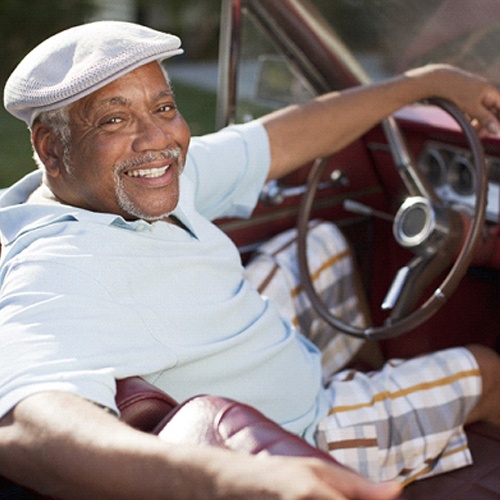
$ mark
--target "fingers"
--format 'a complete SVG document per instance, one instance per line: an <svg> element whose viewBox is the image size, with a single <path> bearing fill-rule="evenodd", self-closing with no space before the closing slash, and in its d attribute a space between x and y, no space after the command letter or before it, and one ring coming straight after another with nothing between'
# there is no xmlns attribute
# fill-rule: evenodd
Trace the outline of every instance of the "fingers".
<svg viewBox="0 0 500 500"><path fill-rule="evenodd" d="M485 121L486 125L485 127L489 133L493 134L497 134L500 129L499 119L500 115L500 92L496 89L489 89L485 94L483 98L482 103L484 107L488 112Z"/></svg>
<svg viewBox="0 0 500 500"><path fill-rule="evenodd" d="M348 486L344 486L337 483L336 488L346 499L357 500L394 500L400 497L403 488L401 484L393 481L380 483L376 483L366 479L358 477L354 483L352 483Z"/></svg>
<svg viewBox="0 0 500 500"><path fill-rule="evenodd" d="M496 88L491 88L486 91L483 97L483 105L488 109L492 111L498 111L500 108L500 93Z"/></svg>
<svg viewBox="0 0 500 500"><path fill-rule="evenodd" d="M238 492L238 498L255 498L255 492L259 493L258 498L272 498L263 493L278 492L280 497L296 500L310 498L325 500L394 500L400 497L402 485L396 482L377 483L343 466L326 462L318 459L274 456L253 458L244 468L247 474L234 474L234 468L224 468L222 475L231 475L231 481L238 480L231 486L237 488L230 491Z"/></svg>
<svg viewBox="0 0 500 500"><path fill-rule="evenodd" d="M500 130L500 126L498 120L495 115L484 113L482 119L475 118L471 120L471 123L475 129L478 135L482 138L488 135L496 135Z"/></svg>
<svg viewBox="0 0 500 500"><path fill-rule="evenodd" d="M489 84L472 79L467 80L461 87L460 92L456 94L455 104L471 118L471 122L480 136L484 136L488 134L497 134L500 130L500 124L499 120L500 114L500 92L495 88Z"/></svg>
<svg viewBox="0 0 500 500"><path fill-rule="evenodd" d="M483 77L452 66L444 65L429 65L420 73L427 77L427 82L430 86L431 94L450 100L469 116L479 135L496 134L500 131L500 91L492 85Z"/></svg>
<svg viewBox="0 0 500 500"><path fill-rule="evenodd" d="M315 471L323 482L327 483L331 488L341 494L342 498L354 500L390 500L397 499L400 495L402 491L402 485L394 481L377 483L349 469L340 466L330 465L325 469Z"/></svg>
<svg viewBox="0 0 500 500"><path fill-rule="evenodd" d="M391 481L392 482L378 483L373 483L366 488L364 488L363 495L365 496L358 496L357 498L364 498L372 500L390 500L398 498L402 492L402 485L398 483Z"/></svg>
<svg viewBox="0 0 500 500"><path fill-rule="evenodd" d="M477 109L473 110L469 113L472 118L471 122L481 137L490 134L497 134L500 130L499 115L500 117L500 92L496 89L488 85L486 90L484 91L479 103L476 107Z"/></svg>

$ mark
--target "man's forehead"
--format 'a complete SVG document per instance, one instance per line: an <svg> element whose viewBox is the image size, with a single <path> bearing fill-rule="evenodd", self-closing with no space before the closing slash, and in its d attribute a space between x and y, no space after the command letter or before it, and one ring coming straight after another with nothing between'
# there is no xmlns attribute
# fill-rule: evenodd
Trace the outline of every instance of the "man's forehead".
<svg viewBox="0 0 500 500"><path fill-rule="evenodd" d="M130 96L137 93L138 87L135 80L129 77L139 74L144 73L143 79L145 87L149 87L148 99L153 102L173 97L173 93L167 76L165 70L161 67L160 63L154 62L139 68L122 76L114 81L79 100L86 107L106 107L121 106L126 107L133 104L133 98ZM156 65L159 71L155 71L158 76L155 80L149 76Z"/></svg>

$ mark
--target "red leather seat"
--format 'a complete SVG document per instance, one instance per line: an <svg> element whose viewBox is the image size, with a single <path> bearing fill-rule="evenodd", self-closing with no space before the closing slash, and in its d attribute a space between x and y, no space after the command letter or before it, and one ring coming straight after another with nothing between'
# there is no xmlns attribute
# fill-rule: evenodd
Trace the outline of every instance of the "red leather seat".
<svg viewBox="0 0 500 500"><path fill-rule="evenodd" d="M287 431L250 406L225 398L214 396L198 396L185 402L170 414L160 423L155 431L161 439L167 442L197 444L212 446L254 455L274 455L314 457L331 462L337 463L330 455L310 445L298 436Z"/></svg>
<svg viewBox="0 0 500 500"><path fill-rule="evenodd" d="M200 395L178 405L174 400L139 377L132 377L117 382L117 405L121 412L121 419L138 429L156 434L164 441L181 443L200 444L235 450L256 455L260 454L296 456L310 456L337 463L330 455L312 446L297 436L285 430L252 407L226 398L208 395Z"/></svg>
<svg viewBox="0 0 500 500"><path fill-rule="evenodd" d="M116 402L121 413L121 419L136 429L149 433L153 432L158 425L178 404L175 400L165 393L148 383L140 377L130 377L117 382Z"/></svg>

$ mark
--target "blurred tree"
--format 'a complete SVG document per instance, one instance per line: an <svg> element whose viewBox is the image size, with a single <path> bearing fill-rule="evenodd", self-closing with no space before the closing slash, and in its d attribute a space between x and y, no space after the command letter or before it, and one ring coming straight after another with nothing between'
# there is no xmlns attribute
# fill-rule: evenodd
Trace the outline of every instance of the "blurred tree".
<svg viewBox="0 0 500 500"><path fill-rule="evenodd" d="M27 52L40 42L49 36L61 30L84 21L93 11L93 0L0 0L0 47L2 47L0 70L0 86L2 90L6 80L14 68ZM1 105L0 110L0 188L9 185L35 167L31 157L31 151L29 137L25 124L9 115Z"/></svg>
<svg viewBox="0 0 500 500"><path fill-rule="evenodd" d="M219 24L221 0L136 0L137 12L137 21L141 23L163 31L171 32L181 37L186 54L189 59L217 59Z"/></svg>
<svg viewBox="0 0 500 500"><path fill-rule="evenodd" d="M317 0L314 3L328 20L343 40L345 40L351 49L360 50L370 50L376 41L376 32L372 20L372 7L380 0Z"/></svg>
<svg viewBox="0 0 500 500"><path fill-rule="evenodd" d="M35 2L28 0L0 0L0 45L2 49L0 72L0 81L2 85L15 66L24 55L42 40L63 29L82 22L93 10L93 0L39 0Z"/></svg>

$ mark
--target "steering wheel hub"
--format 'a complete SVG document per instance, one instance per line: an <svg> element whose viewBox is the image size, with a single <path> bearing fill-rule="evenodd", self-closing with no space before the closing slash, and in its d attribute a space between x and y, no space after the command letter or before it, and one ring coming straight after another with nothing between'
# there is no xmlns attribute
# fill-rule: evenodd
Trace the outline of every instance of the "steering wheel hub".
<svg viewBox="0 0 500 500"><path fill-rule="evenodd" d="M432 251L436 251L439 243L448 231L449 223L446 211L426 198L419 196L413 196L406 199L397 212L394 220L393 233L396 240L402 247L411 248L414 252L419 253L419 250L427 252Z"/></svg>

